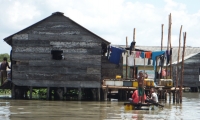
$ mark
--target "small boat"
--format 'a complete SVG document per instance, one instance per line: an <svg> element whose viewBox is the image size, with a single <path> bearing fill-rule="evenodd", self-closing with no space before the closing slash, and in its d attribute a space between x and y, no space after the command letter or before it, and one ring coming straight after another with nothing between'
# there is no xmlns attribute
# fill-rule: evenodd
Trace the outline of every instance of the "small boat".
<svg viewBox="0 0 200 120"><path fill-rule="evenodd" d="M161 108L165 107L164 106L158 103L134 103L126 102L128 103L124 103L125 109L126 110L156 110L160 107Z"/></svg>

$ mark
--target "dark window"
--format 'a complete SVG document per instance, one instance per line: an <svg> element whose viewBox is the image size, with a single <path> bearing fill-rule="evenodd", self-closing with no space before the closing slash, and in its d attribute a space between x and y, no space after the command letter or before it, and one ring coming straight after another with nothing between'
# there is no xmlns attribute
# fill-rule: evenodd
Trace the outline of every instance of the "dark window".
<svg viewBox="0 0 200 120"><path fill-rule="evenodd" d="M57 60L61 60L65 57L61 54L63 54L63 51L61 50L51 50L52 59Z"/></svg>

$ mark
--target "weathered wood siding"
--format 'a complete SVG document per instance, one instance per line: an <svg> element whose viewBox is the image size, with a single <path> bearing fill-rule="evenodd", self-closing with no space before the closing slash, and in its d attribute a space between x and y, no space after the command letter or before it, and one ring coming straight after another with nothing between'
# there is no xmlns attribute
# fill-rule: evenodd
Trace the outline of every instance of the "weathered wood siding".
<svg viewBox="0 0 200 120"><path fill-rule="evenodd" d="M101 81L101 46L102 40L89 32L66 17L59 15L53 15L45 20L35 25L28 30L16 35L12 36L12 59L18 63L14 64L12 68L13 69L12 80L16 85L23 86L53 87L75 87L96 88L100 87ZM51 50L63 50L64 60L53 60L51 57Z"/></svg>
<svg viewBox="0 0 200 120"><path fill-rule="evenodd" d="M122 78L123 76L123 66L122 59L121 57L120 64L118 65L114 64L109 62L106 56L102 56L102 78L105 79L106 78L113 79L117 76L115 75L121 75Z"/></svg>
<svg viewBox="0 0 200 120"><path fill-rule="evenodd" d="M200 53L184 61L184 66L183 81L183 86L192 87L199 87L200 85L199 77L200 61ZM179 63L179 72L181 72L181 63ZM177 71L176 70L176 66L173 67L173 72ZM173 74L174 81L175 79L176 81L176 77L175 75L177 74ZM179 75L180 77L180 74ZM179 83L178 84L179 86Z"/></svg>

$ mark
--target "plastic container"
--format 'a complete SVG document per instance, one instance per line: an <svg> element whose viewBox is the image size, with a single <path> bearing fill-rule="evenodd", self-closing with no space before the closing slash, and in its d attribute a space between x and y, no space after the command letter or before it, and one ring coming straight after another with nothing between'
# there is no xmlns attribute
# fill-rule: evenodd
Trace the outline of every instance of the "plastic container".
<svg viewBox="0 0 200 120"><path fill-rule="evenodd" d="M137 81L133 81L133 87L138 87L138 82Z"/></svg>
<svg viewBox="0 0 200 120"><path fill-rule="evenodd" d="M121 76L120 75L116 75L116 79L121 79Z"/></svg>
<svg viewBox="0 0 200 120"><path fill-rule="evenodd" d="M152 87L154 87L155 86L154 81L155 80L149 80L151 88Z"/></svg>
<svg viewBox="0 0 200 120"><path fill-rule="evenodd" d="M133 106L130 104L126 104L125 106L125 110L133 110Z"/></svg>
<svg viewBox="0 0 200 120"><path fill-rule="evenodd" d="M106 87L107 85L110 86L114 86L115 85L115 81L113 80L106 80L105 83Z"/></svg>
<svg viewBox="0 0 200 120"><path fill-rule="evenodd" d="M133 81L123 81L123 86L126 87L132 87L133 85Z"/></svg>
<svg viewBox="0 0 200 120"><path fill-rule="evenodd" d="M114 81L114 85L117 86L123 86L123 81Z"/></svg>
<svg viewBox="0 0 200 120"><path fill-rule="evenodd" d="M173 82L172 79L167 79L166 82L166 86L168 87L172 87L173 86Z"/></svg>

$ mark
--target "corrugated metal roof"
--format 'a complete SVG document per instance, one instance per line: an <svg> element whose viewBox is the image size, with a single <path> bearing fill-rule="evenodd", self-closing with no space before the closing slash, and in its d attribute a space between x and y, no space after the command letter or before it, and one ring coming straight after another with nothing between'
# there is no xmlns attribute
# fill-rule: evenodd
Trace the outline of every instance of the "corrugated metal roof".
<svg viewBox="0 0 200 120"><path fill-rule="evenodd" d="M185 48L185 52L184 59L187 59L199 53L200 53L200 47L196 47L186 46ZM137 46L136 44L135 48L138 49L144 50L147 51L161 51L161 48L160 46ZM177 63L178 55L178 48L180 47L176 46L172 46L172 63L175 64ZM144 59L140 58L136 58L135 64L138 65L144 65ZM179 62L183 61L182 60L182 55L183 47L181 47L180 50L179 58ZM116 46L125 48L127 46L123 45L113 45ZM164 51L168 50L167 49L167 48L165 45L162 49ZM148 61L148 59L145 60L145 65L147 65ZM123 61L124 65L126 60L124 62L124 59L123 59L124 63ZM152 64L152 59L151 62Z"/></svg>

